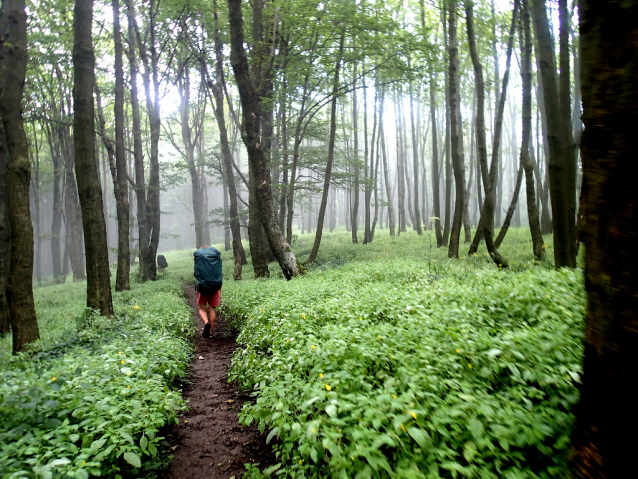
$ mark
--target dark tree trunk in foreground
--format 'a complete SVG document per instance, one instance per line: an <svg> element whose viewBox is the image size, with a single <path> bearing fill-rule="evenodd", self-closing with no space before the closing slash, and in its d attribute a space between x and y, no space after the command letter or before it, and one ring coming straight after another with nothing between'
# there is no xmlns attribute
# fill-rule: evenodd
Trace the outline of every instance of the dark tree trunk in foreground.
<svg viewBox="0 0 638 479"><path fill-rule="evenodd" d="M9 223L11 233L11 249L9 282L10 294L9 301L14 353L23 350L27 344L39 339L38 325L34 305L32 285L34 242L29 202L30 167L26 137L22 117L22 101L27 62L27 23L24 0L3 0L0 15L0 117L5 134L8 156L6 181L7 181Z"/></svg>
<svg viewBox="0 0 638 479"><path fill-rule="evenodd" d="M273 204L269 169L261 142L260 121L262 117L260 102L261 98L260 85L254 85L251 76L244 46L243 21L240 0L228 0L229 14L229 21L231 33L231 61L241 99L242 109L242 138L246 146L255 180L255 193L258 205L260 219L270 246L279 264L286 279L290 279L299 273L296 257L283 237L277 219ZM265 72L268 77L269 71L260 72L260 77Z"/></svg>
<svg viewBox="0 0 638 479"><path fill-rule="evenodd" d="M568 183L568 164L571 149L568 140L570 133L571 124L565 124L561 114L553 45L544 0L532 1L532 14L537 44L537 55L539 60L548 130L547 140L550 152L549 157L550 198L552 206L552 219L554 238L554 258L556 267L575 267L573 251L575 247L575 239L571 235L575 229L569 224L573 216L568 210L571 204L568 198L569 193L572 189Z"/></svg>
<svg viewBox="0 0 638 479"><path fill-rule="evenodd" d="M353 70L353 82L352 115L353 143L353 168L354 176L352 189L353 193L351 216L351 231L352 241L354 244L358 243L358 216L360 192L360 166L359 162L358 127L357 90L357 64L355 60Z"/></svg>
<svg viewBox="0 0 638 479"><path fill-rule="evenodd" d="M73 51L74 83L73 94L74 112L75 169L82 214L86 258L87 280L87 307L100 311L103 316L113 315L106 229L103 208L102 193L95 153L94 112L93 87L94 83L94 57L91 32L93 12L93 0L76 0L73 25L74 41Z"/></svg>
<svg viewBox="0 0 638 479"><path fill-rule="evenodd" d="M318 216L317 227L313 247L306 263L311 263L315 262L320 246L329 191L335 147L336 130L337 128L336 120L337 112L337 94L340 83L339 77L344 46L345 32L345 28L343 26L340 38L338 58L335 69L333 84L333 92L331 101L330 124L330 129L326 169L325 168L323 191Z"/></svg>
<svg viewBox="0 0 638 479"><path fill-rule="evenodd" d="M8 299L8 292L10 268L11 238L11 234L9 221L7 180L9 159L2 117L0 117L0 338L11 331L9 306ZM2 86L0 83L0 96L2 93ZM0 69L4 66L0 64Z"/></svg>
<svg viewBox="0 0 638 479"><path fill-rule="evenodd" d="M589 1L581 1L582 80L584 132L581 147L583 165L584 203L585 284L588 298L586 319L584 363L580 402L575 410L576 424L572 439L571 469L575 478L629 478L635 475L635 435L638 428L638 415L635 405L635 387L638 381L638 254L638 138L636 134L638 94L638 10L635 2Z"/></svg>
<svg viewBox="0 0 638 479"><path fill-rule="evenodd" d="M531 83L532 79L531 57L532 53L532 44L529 9L529 0L522 0L523 5L522 14L522 29L520 38L521 50L521 71L523 90L522 113L522 139L520 157L522 165L525 171L528 218L532 240L534 256L538 259L542 258L544 253L539 214L536 199L533 161L530 155L529 148L531 139L532 107Z"/></svg>
<svg viewBox="0 0 638 479"><path fill-rule="evenodd" d="M455 185L455 206L448 250L448 256L452 258L458 258L458 250L465 203L464 198L465 186L462 121L460 114L460 92L458 46L457 29L457 0L449 0L448 29L449 41L448 49L449 57L449 101L451 137L451 154Z"/></svg>
<svg viewBox="0 0 638 479"><path fill-rule="evenodd" d="M499 248L506 235L511 223L511 221L517 207L518 199L522 182L523 174L524 170L521 164L518 170L516 182L514 191L504 220L498 235L495 241L495 247Z"/></svg>

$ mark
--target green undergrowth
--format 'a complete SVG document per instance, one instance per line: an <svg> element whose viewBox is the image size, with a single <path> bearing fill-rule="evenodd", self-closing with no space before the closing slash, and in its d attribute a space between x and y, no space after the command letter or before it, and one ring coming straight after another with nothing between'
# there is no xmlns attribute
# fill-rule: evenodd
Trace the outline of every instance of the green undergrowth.
<svg viewBox="0 0 638 479"><path fill-rule="evenodd" d="M0 343L0 478L115 477L147 477L165 466L170 457L166 452L162 432L163 427L177 420L177 413L185 407L179 389L192 355L191 337L193 333L190 311L183 297L182 278L168 276L158 281L142 284L134 283L130 292L114 293L115 319L106 319L85 310L85 282L35 289L35 300L42 340L28 353L11 358L9 338Z"/></svg>
<svg viewBox="0 0 638 479"><path fill-rule="evenodd" d="M371 245L352 245L348 233L325 235L318 263L303 276L287 283L276 273L269 279L224 283L222 311L241 331L238 341L242 346L233 358L231 377L245 390L254 392L255 402L246 404L240 418L246 424L256 423L266 433L277 454L278 463L264 471L252 466L249 476L373 478L547 478L565 475L565 462L581 370L584 295L581 271L552 271L550 259L543 263L533 261L528 232L513 230L501 249L512 267L500 271L483 252L458 260L447 260L447 251L432 246L432 236L417 237L413 232L394 239L381 232ZM292 245L301 260L312 245L312 236L300 236Z"/></svg>

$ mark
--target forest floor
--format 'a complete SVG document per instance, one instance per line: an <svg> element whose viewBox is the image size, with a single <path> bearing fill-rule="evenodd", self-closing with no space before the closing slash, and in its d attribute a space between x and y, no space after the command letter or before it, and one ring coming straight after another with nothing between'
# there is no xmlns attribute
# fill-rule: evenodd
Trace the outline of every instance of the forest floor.
<svg viewBox="0 0 638 479"><path fill-rule="evenodd" d="M166 477L173 479L225 479L242 477L246 463L259 463L262 468L275 462L272 450L266 443L266 434L260 434L256 426L245 427L238 422L238 414L244 402L251 399L240 393L234 384L229 384L227 377L231 357L237 346L233 334L222 316L218 314L217 321L213 330L214 337L209 339L201 338L203 327L197 311L196 294L193 284L186 284L184 288L186 300L193 311L193 319L197 329L195 340L195 350L190 379L190 388L184 391L184 397L188 402L189 409L179 416L179 424L172 428L167 439L171 444L175 454Z"/></svg>

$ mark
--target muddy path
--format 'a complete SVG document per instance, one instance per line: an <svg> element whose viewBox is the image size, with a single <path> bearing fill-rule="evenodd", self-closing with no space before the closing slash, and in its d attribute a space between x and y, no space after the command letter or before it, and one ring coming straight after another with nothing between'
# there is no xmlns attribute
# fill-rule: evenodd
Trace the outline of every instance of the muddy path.
<svg viewBox="0 0 638 479"><path fill-rule="evenodd" d="M189 409L179 416L179 424L171 429L167 438L173 449L174 458L165 477L172 479L220 479L241 478L245 470L244 463L259 463L262 468L274 462L274 456L271 449L265 442L265 435L259 433L255 426L247 427L238 424L238 414L248 397L240 395L236 387L226 380L231 357L237 346L235 340L223 318L218 315L211 340L202 338L203 323L199 318L196 307L196 293L193 285L184 285L185 296L193 311L193 316L197 331L195 339L195 351L190 378L191 384L184 392L184 398L188 401Z"/></svg>

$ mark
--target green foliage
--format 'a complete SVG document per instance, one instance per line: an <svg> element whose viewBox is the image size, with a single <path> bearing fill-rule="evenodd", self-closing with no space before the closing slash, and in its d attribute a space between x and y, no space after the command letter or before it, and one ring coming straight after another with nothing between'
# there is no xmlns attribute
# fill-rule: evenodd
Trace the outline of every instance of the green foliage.
<svg viewBox="0 0 638 479"><path fill-rule="evenodd" d="M35 289L36 304L43 340L30 354L11 358L7 340L0 345L3 362L0 370L0 478L42 477L136 477L160 462L170 459L157 452L162 443L161 427L176 421L176 413L185 407L176 385L184 378L192 351L189 339L193 333L190 310L184 301L180 281L168 278L157 282L133 285L132 291L114 294L116 319L107 319L83 309L85 282Z"/></svg>
<svg viewBox="0 0 638 479"><path fill-rule="evenodd" d="M396 239L380 236L370 245L351 245L345 234L325 235L322 245L323 263L291 282L276 279L228 283L224 285L223 312L241 327L239 341L244 347L235 354L231 376L243 389L254 391L255 402L245 406L240 417L245 424L256 423L261 431L269 431L268 438L277 452L279 465L261 472L251 469L254 478L276 474L285 477L374 477L423 478L455 477L512 478L558 477L565 472L565 460L581 368L584 295L580 271L555 271L533 262L528 234L514 231L503 251L514 267L499 271L483 253L460 260L447 260L445 249L430 251L428 240L409 233Z"/></svg>

